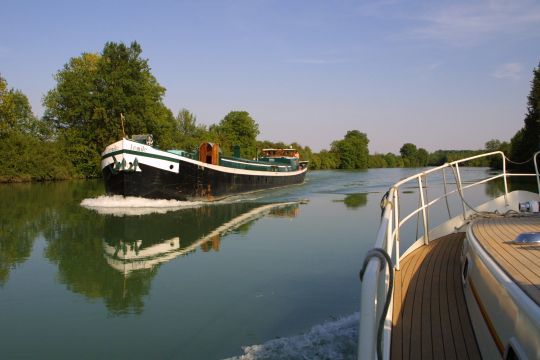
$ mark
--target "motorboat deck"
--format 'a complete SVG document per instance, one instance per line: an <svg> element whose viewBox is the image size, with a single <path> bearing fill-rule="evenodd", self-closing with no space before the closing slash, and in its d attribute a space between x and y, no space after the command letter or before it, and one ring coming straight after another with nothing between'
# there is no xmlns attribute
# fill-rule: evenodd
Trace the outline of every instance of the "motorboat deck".
<svg viewBox="0 0 540 360"><path fill-rule="evenodd" d="M529 243L521 244L513 242L519 234L526 232L540 232L540 216L523 216L521 217L512 217L508 218L498 217L478 219L472 224L472 232L482 247L498 265L536 304L540 306L540 243Z"/></svg>
<svg viewBox="0 0 540 360"><path fill-rule="evenodd" d="M481 359L480 353L466 305L461 279L460 262L461 247L465 238L465 233L459 232L444 236L417 249L404 258L401 263L401 270L395 272L392 326L391 359L431 359L442 358L465 359Z"/></svg>
<svg viewBox="0 0 540 360"><path fill-rule="evenodd" d="M451 162L435 168L431 168L402 180L392 186L381 200L381 220L374 247L366 256L361 272L362 286L361 291L358 359L498 359L534 359L540 354L540 246L540 226L540 173L537 159L540 155L540 150L533 155L535 173L506 173L506 156L499 151ZM486 156L501 156L502 172L489 174L488 178L463 181L461 167L467 162ZM507 179L516 176L535 177L539 191L518 190L509 191ZM418 206L401 214L401 193L410 193L412 187L418 195ZM478 185L500 180L500 195L489 199L491 194L479 192ZM449 219L440 221L440 214L432 216L433 205L445 201ZM416 237L401 228L412 219L417 219ZM429 176L440 182L433 188L427 186ZM454 180L449 185L445 170L451 171ZM409 246L401 249L401 237ZM515 239L526 239L522 243Z"/></svg>
<svg viewBox="0 0 540 360"><path fill-rule="evenodd" d="M466 236L466 232L456 232L431 241L428 245L422 246L409 254L401 260L401 269L395 273L392 321L391 359L432 359L437 358L482 359L467 306L463 289L462 266L462 247ZM476 218L470 225L473 240L477 241L508 277L533 301L540 306L540 243L529 243L521 244L514 241L519 234L530 232L540 232L540 216L518 216L512 217L495 216L486 218ZM493 334L498 347L504 352L504 347L498 335ZM477 289L473 291L477 297Z"/></svg>

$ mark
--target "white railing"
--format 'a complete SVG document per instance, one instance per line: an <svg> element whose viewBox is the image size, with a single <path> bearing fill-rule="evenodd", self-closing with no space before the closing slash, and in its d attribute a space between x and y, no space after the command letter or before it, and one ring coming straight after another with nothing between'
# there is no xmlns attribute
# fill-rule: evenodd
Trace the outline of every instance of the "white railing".
<svg viewBox="0 0 540 360"><path fill-rule="evenodd" d="M451 162L438 167L432 168L404 179L393 185L385 196L381 220L374 247L384 249L393 260L395 270L400 270L400 259L418 247L429 244L430 238L429 213L430 207L444 199L448 208L449 215L451 219L450 209L448 205L448 197L454 194L458 194L462 207L462 225L468 217L467 204L464 198L463 190L498 179L503 178L505 202L507 201L508 189L507 177L512 176L536 176L539 195L540 193L540 176L537 161L540 151L534 154L535 174L526 174L506 173L506 158L503 152L496 151ZM385 299L389 286L389 270L378 257L373 257L368 262L365 268L361 288L360 319L358 350L358 359L372 359L377 358L377 329L383 308ZM502 162L502 173L493 176L476 182L464 185L461 178L460 165L475 159L500 155ZM419 191L419 207L404 216L400 215L400 207L399 190L401 186L414 182ZM400 231L404 224L416 216L420 217L424 230L422 236L416 239L403 253L400 248ZM427 201L427 176L438 172L442 172L444 187L443 195ZM390 305L384 324L382 343L382 357L387 360L390 355L390 341L392 321L392 306ZM446 176L446 169L451 169L455 182L455 189L449 191Z"/></svg>

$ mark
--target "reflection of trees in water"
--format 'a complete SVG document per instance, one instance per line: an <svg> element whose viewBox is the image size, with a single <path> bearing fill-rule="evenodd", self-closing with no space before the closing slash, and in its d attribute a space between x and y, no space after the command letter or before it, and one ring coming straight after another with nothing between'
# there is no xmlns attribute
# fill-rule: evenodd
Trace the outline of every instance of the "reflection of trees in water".
<svg viewBox="0 0 540 360"><path fill-rule="evenodd" d="M354 194L351 194L346 196L344 200L345 205L349 208L353 208L354 209L365 206L367 203L367 194L365 193L358 193Z"/></svg>
<svg viewBox="0 0 540 360"><path fill-rule="evenodd" d="M0 286L6 284L9 277L10 270L23 263L30 255L34 241L39 231L39 220L44 209L37 206L33 206L32 198L27 190L29 186L19 185L2 185L0 188L0 199L2 199L2 206L0 206Z"/></svg>
<svg viewBox="0 0 540 360"><path fill-rule="evenodd" d="M538 192L538 188L537 183L535 177L507 177L508 190L509 192L517 190L524 190L536 193ZM485 191L486 195L490 197L495 198L504 194L504 180L500 178L486 183Z"/></svg>
<svg viewBox="0 0 540 360"><path fill-rule="evenodd" d="M143 298L149 294L152 281L159 267L159 263L152 267L144 268L125 274L110 266L104 253L104 241L119 252L126 252L131 248L140 251L169 240L174 237L181 236L181 246L184 247L223 222L224 218L234 217L240 211L245 211L246 206L222 207L218 213L210 207L205 207L161 214L120 217L109 215L103 216L91 211L80 208L65 212L54 226L54 236L47 237L49 244L46 250L46 256L58 265L59 274L58 279L72 291L83 295L91 299L98 299L102 298L110 312L114 314L131 313L142 313L144 306ZM79 206L80 201L75 201L75 206Z"/></svg>
<svg viewBox="0 0 540 360"><path fill-rule="evenodd" d="M138 274L130 279L126 279L108 266L103 256L102 239L104 223L103 218L90 211L81 208L79 204L84 198L96 196L104 191L101 181L72 181L55 183L4 185L0 186L0 198L4 205L0 209L0 285L7 283L10 270L22 263L30 256L34 242L40 233L47 242L45 256L58 266L58 281L66 285L68 289L81 294L91 299L103 298L111 312L123 312L132 309L139 312L143 309L142 296L148 293L150 281L153 276L152 271Z"/></svg>
<svg viewBox="0 0 540 360"><path fill-rule="evenodd" d="M365 206L367 203L367 193L356 193L352 194L347 194L343 200L335 200L335 202L343 202L347 208L354 209L356 209Z"/></svg>
<svg viewBox="0 0 540 360"><path fill-rule="evenodd" d="M294 218L298 216L299 215L299 211L300 209L298 203L293 203L295 204L284 205L286 206L281 206L271 210L269 214L269 216L273 217L284 218Z"/></svg>
<svg viewBox="0 0 540 360"><path fill-rule="evenodd" d="M168 213L128 217L104 216L81 207L80 202L85 198L94 197L103 192L101 182L95 181L0 186L0 198L4 205L0 209L0 286L7 283L11 269L24 262L30 256L35 239L41 234L46 242L45 257L58 266L57 281L65 285L69 290L91 299L102 299L111 314L140 313L144 310L144 297L149 294L152 280L157 273L159 263L127 274L116 269L109 264L107 256L104 252L109 245L120 259L119 253L135 249L139 252L151 252L164 244L170 247L171 239L177 239L177 248L182 249L197 245L204 251L220 249L220 236L228 231L237 231L238 227L245 226L244 232L263 213L257 214L258 209L269 205L241 203L214 205ZM159 258L161 253L156 253L155 257ZM204 242L196 242L202 238Z"/></svg>
<svg viewBox="0 0 540 360"><path fill-rule="evenodd" d="M101 187L101 183L73 181L69 182L26 184L14 184L0 185L0 200L3 204L0 208L0 286L6 284L9 278L10 270L25 262L30 255L37 236L41 233L46 237L52 235L61 229L53 219L60 216L58 209L62 207L83 190L84 194L95 192ZM84 183L84 189L80 189Z"/></svg>
<svg viewBox="0 0 540 360"><path fill-rule="evenodd" d="M367 203L367 193L354 193L352 194L347 194L344 199L340 200L334 200L334 202L343 202L347 208L352 209L357 209L366 205Z"/></svg>
<svg viewBox="0 0 540 360"><path fill-rule="evenodd" d="M122 292L123 297L139 294L139 297L126 298L124 306L128 306L137 311L142 311L143 304L141 298L148 293L151 280L161 264L182 255L189 254L199 247L202 252L219 251L221 244L221 236L229 231L240 232L247 232L250 226L259 218L265 214L267 207L274 205L251 203L235 203L231 204L216 204L161 214L122 217L108 216L104 218L102 253L102 259L108 262L107 275L115 279L124 279L123 286L127 291ZM299 205L295 204L290 209L295 213L293 209ZM112 308L113 312L119 312L118 308ZM113 304L107 303L110 310ZM119 293L114 296L119 297Z"/></svg>
<svg viewBox="0 0 540 360"><path fill-rule="evenodd" d="M108 309L113 313L142 312L144 304L141 298L149 293L151 280L155 274L152 270L139 273L132 277L126 278L109 266L103 256L102 238L105 221L104 217L100 216L93 212L86 210L82 211L74 209L72 212L63 214L57 225L58 228L53 237L47 237L48 243L45 256L58 265L58 281L66 285L69 290L83 295L91 299L103 299Z"/></svg>

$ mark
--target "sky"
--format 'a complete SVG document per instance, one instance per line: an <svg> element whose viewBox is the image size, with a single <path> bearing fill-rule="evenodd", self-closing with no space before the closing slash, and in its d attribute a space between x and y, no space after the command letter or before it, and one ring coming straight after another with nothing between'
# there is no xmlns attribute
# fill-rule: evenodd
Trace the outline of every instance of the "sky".
<svg viewBox="0 0 540 360"><path fill-rule="evenodd" d="M316 151L329 148L332 141L343 138L348 130L358 130L368 135L370 153L398 152L403 143L411 142L430 151L441 149L482 149L486 141L493 139L507 141L522 127L534 68L540 63L540 2L535 0L404 1L293 0L153 1L126 0L60 1L0 0L0 75L13 87L27 95L35 115L43 115L42 97L56 85L54 75L72 58L87 52L101 52L106 42L139 43L157 81L167 89L164 102L175 114L184 107L196 115L198 124L218 123L230 110L247 110L259 125L259 140L297 142Z"/></svg>

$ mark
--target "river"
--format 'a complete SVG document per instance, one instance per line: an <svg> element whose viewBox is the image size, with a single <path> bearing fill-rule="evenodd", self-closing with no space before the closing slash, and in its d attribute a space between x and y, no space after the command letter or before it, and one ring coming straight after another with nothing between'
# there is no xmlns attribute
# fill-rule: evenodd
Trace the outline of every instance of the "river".
<svg viewBox="0 0 540 360"><path fill-rule="evenodd" d="M172 201L154 201L104 196L104 185L98 180L0 186L0 358L114 358L219 359L233 357L249 359L296 358L354 358L358 323L359 285L358 274L365 252L373 245L380 215L379 201L390 185L419 169L372 169L365 171L309 171L305 184L240 196L209 204ZM469 169L469 178L486 175L487 169ZM414 191L410 191L411 203L418 201Z"/></svg>

